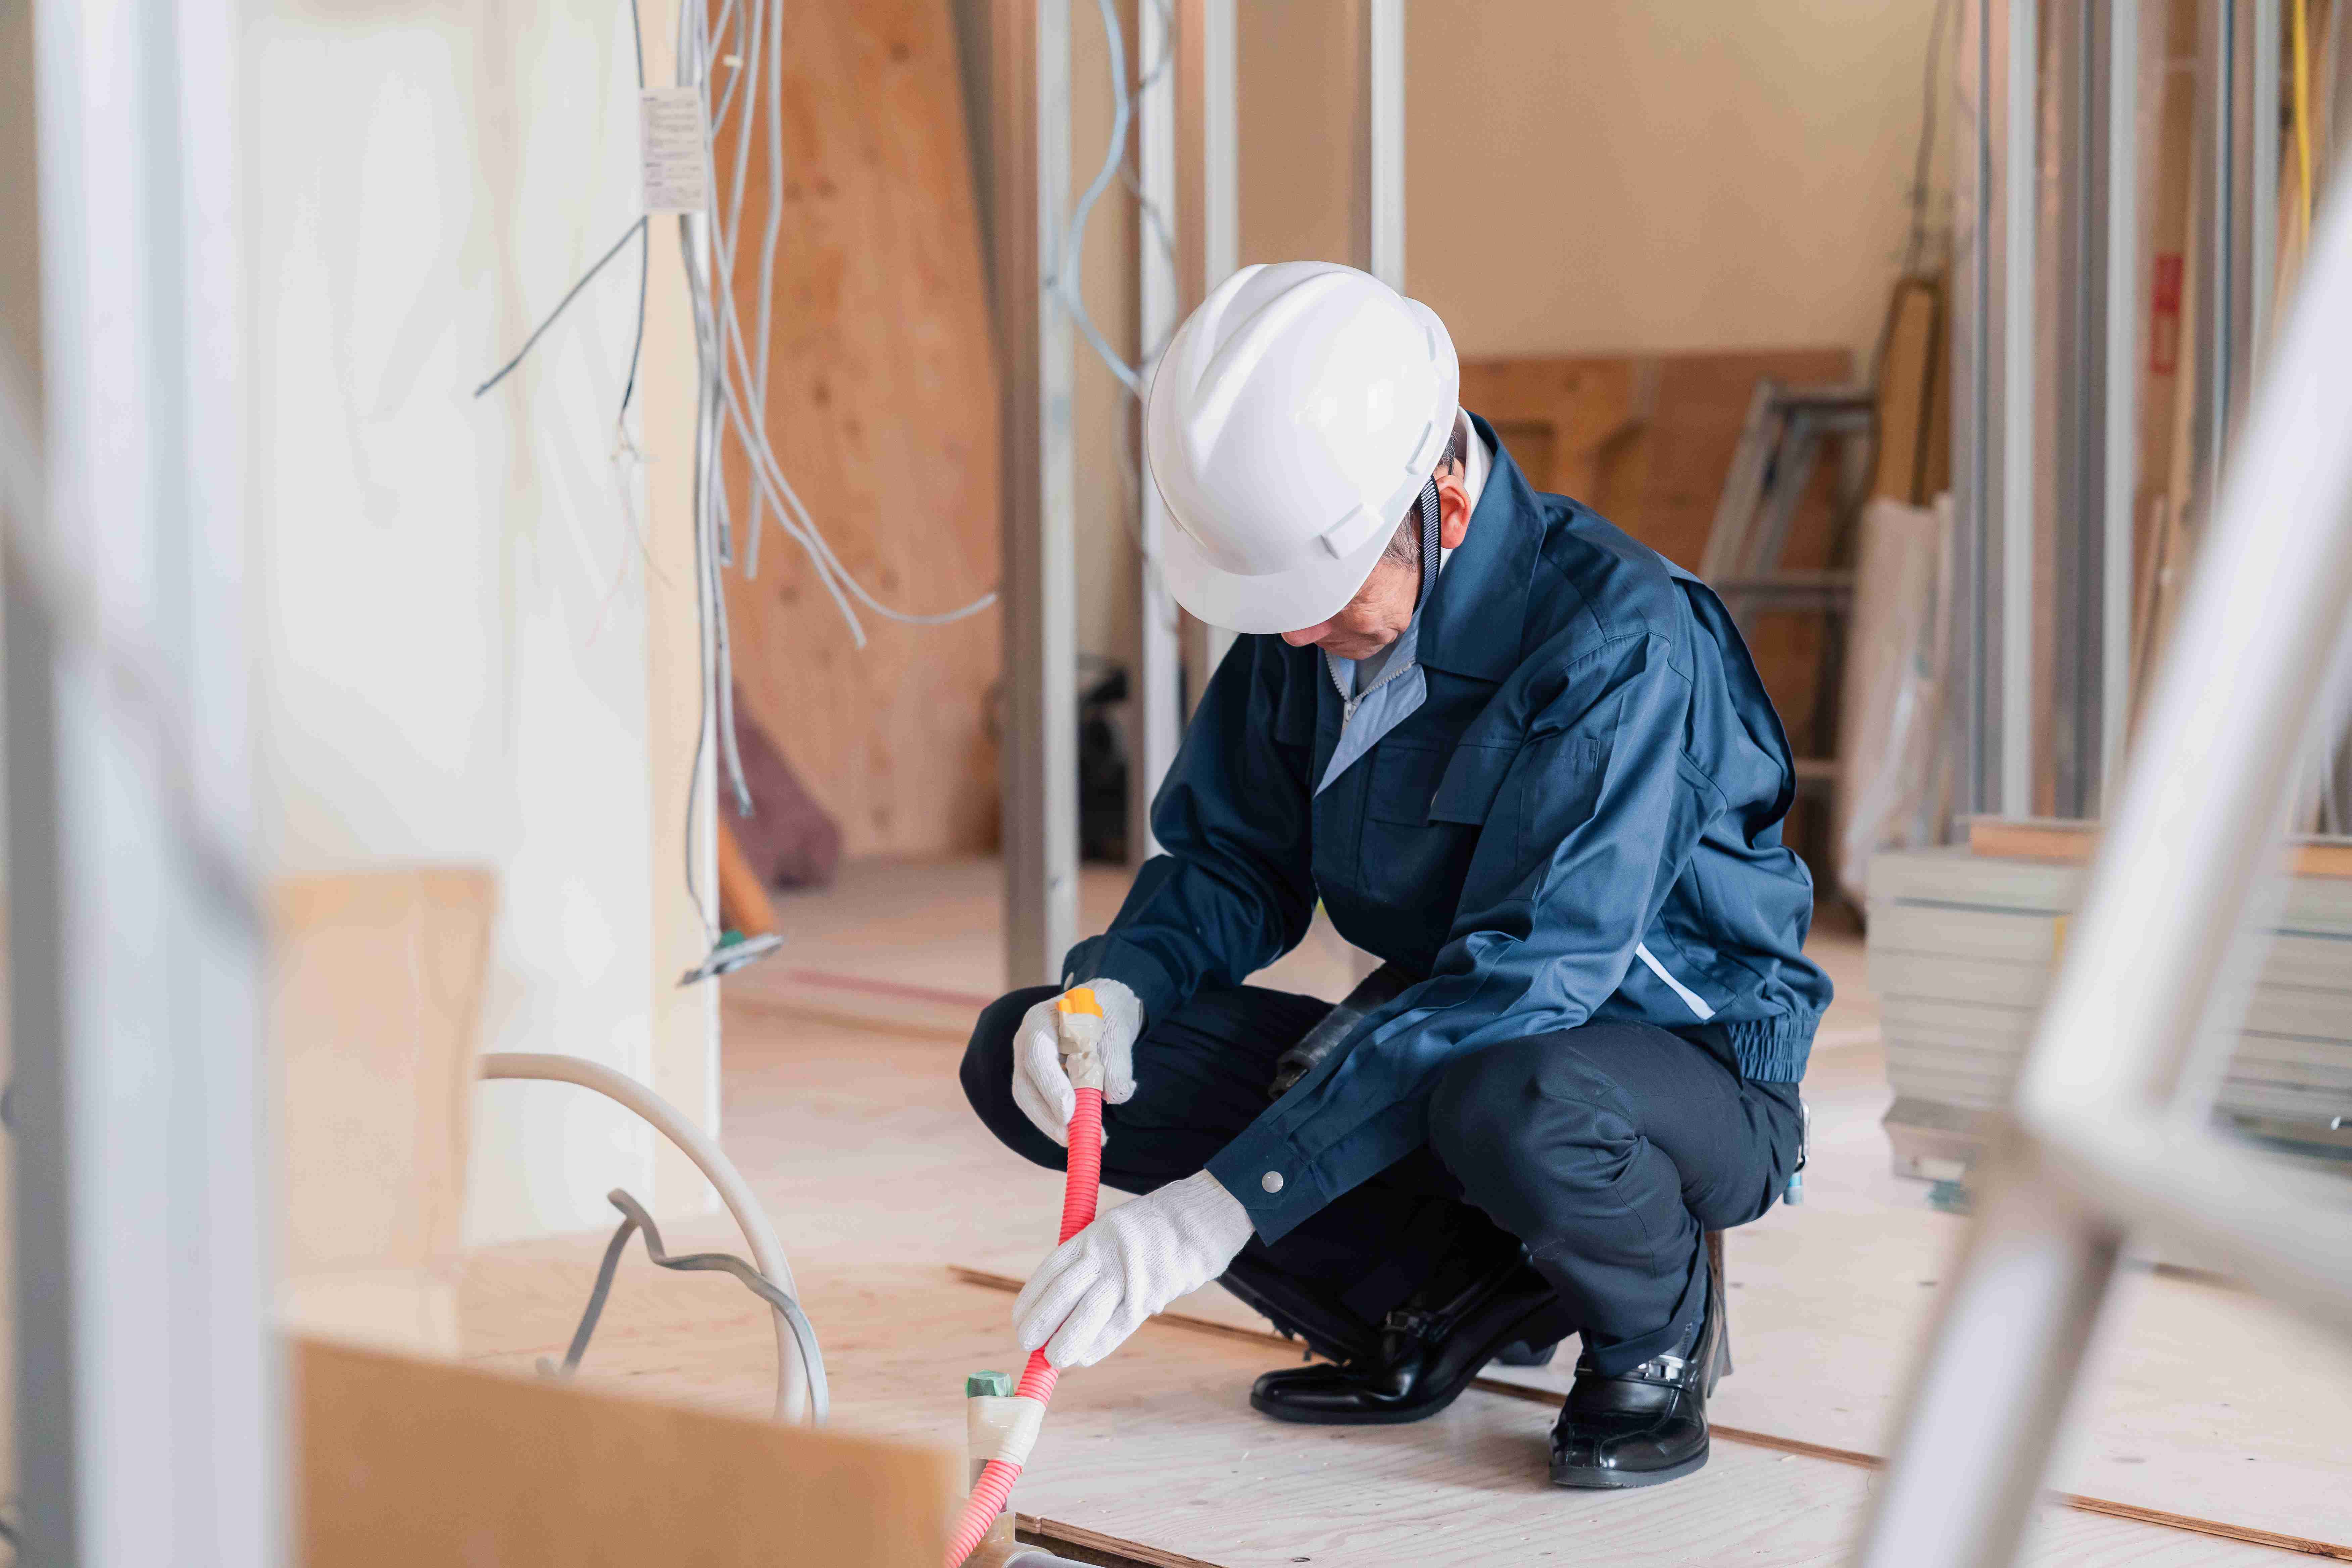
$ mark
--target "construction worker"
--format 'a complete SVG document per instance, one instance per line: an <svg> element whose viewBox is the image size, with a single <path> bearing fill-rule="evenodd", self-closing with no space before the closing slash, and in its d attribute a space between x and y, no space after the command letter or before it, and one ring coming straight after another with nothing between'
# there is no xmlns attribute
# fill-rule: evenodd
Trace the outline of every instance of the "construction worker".
<svg viewBox="0 0 2352 1568"><path fill-rule="evenodd" d="M1432 311L1352 268L1306 262L1247 268L1219 288L1179 330L1154 376L1144 414L1150 470L1173 520L1159 565L1174 596L1200 619L1241 634L1215 672L1150 815L1158 844L1108 930L1068 952L1063 986L1089 988L1107 1019L1104 1182L1143 1196L1108 1212L1045 1260L1013 1307L1020 1342L1064 1368L1095 1363L1172 1299L1216 1279L1328 1360L1260 1376L1251 1404L1276 1420L1333 1425L1410 1422L1442 1410L1493 1357L1541 1362L1566 1333L1581 1337L1574 1383L1551 1436L1550 1479L1568 1487L1637 1487L1690 1473L1706 1460L1706 1395L1727 1356L1723 1285L1704 1237L1764 1214L1802 1160L1799 1083L1830 982L1801 952L1813 899L1807 869L1780 839L1795 782L1789 744L1729 616L1706 586L1572 500L1534 492L1486 422L1460 411L1452 341ZM1058 1170L1074 1094L1058 1055L1056 987L1016 990L982 1014L961 1069L968 1098L1015 1152ZM1304 938L1318 900L1340 934L1385 963L1341 1007L1244 983Z"/></svg>

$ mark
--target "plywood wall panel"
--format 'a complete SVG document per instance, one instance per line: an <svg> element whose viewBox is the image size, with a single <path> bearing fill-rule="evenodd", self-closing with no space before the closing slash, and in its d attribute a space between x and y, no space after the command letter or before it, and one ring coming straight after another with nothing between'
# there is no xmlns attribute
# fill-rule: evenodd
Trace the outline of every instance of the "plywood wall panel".
<svg viewBox="0 0 2352 1568"><path fill-rule="evenodd" d="M817 0L790 7L785 19L782 187L784 222L774 270L768 432L782 466L847 568L885 603L924 613L957 607L992 587L999 577L998 390L955 47L946 0ZM922 855L987 848L996 830L996 767L986 708L1000 662L997 611L943 626L902 626L859 608L870 642L861 651L805 559L772 524L761 542L756 579L738 568L727 576L736 672L750 708L843 831L847 853ZM758 222L747 216L735 294L749 330L758 312ZM761 215L772 180L761 132L754 137L746 215ZM740 562L750 560L740 525L750 510L745 462L730 450Z"/></svg>

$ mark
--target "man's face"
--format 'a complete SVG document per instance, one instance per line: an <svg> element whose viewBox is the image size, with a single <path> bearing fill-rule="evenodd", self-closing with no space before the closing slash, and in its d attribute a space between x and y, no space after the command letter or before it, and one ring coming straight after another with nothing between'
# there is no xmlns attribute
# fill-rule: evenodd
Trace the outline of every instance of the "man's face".
<svg viewBox="0 0 2352 1568"><path fill-rule="evenodd" d="M1339 612L1322 623L1281 634L1290 647L1318 646L1339 658L1363 659L1395 641L1409 626L1416 607L1420 581L1420 569L1383 555L1356 595ZM1456 549L1466 535L1469 508L1463 468L1451 460L1436 476L1440 507L1440 540L1443 549ZM1408 516L1418 524L1418 507Z"/></svg>
<svg viewBox="0 0 2352 1568"><path fill-rule="evenodd" d="M1407 627L1414 612L1420 582L1419 569L1383 555L1356 595L1337 615L1315 626L1282 634L1285 641L1294 647L1317 646L1342 658L1361 659L1391 644Z"/></svg>

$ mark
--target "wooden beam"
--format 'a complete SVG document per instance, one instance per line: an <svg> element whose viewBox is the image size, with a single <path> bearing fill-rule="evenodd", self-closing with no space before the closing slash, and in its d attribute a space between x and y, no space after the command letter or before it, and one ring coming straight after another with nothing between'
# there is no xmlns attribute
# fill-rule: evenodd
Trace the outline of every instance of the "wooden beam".
<svg viewBox="0 0 2352 1568"><path fill-rule="evenodd" d="M1073 1561L1113 1568L1218 1568L1217 1564L1060 1521L1025 1514L1015 1514L1016 1538L1024 1544L1038 1546Z"/></svg>
<svg viewBox="0 0 2352 1568"><path fill-rule="evenodd" d="M717 822L718 886L722 924L749 937L773 934L779 929L772 900L763 879L743 851L730 825L721 814Z"/></svg>
<svg viewBox="0 0 2352 1568"><path fill-rule="evenodd" d="M1882 362L1876 368L1878 439L1875 471L1868 492L1874 497L1888 497L1911 505L1927 505L1934 497L1924 490L1934 383L1941 370L1940 350L1943 322L1941 286L1934 280L1913 278L1898 281L1890 300Z"/></svg>

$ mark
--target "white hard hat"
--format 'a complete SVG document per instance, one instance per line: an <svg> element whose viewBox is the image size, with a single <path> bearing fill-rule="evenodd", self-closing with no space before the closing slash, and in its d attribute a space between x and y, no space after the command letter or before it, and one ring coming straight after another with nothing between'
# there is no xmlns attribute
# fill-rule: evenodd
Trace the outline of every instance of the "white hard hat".
<svg viewBox="0 0 2352 1568"><path fill-rule="evenodd" d="M1247 267L1225 281L1184 321L1161 358L1149 391L1144 419L1149 468L1176 526L1164 539L1160 563L1170 592L1195 617L1244 634L1280 632L1314 626L1341 610L1363 584L1448 447L1458 402L1458 363L1450 337L1436 314L1364 272L1334 263L1291 262Z"/></svg>

